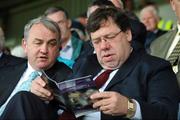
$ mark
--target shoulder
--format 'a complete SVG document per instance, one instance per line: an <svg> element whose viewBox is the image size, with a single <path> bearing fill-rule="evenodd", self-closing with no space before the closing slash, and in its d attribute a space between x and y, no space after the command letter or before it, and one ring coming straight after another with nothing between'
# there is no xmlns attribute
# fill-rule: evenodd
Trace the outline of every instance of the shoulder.
<svg viewBox="0 0 180 120"><path fill-rule="evenodd" d="M150 46L150 54L156 56L160 56L158 57L164 58L166 55L167 51L171 45L172 42L177 32L177 30L172 30L166 33L154 40Z"/></svg>
<svg viewBox="0 0 180 120"><path fill-rule="evenodd" d="M80 39L76 37L72 36L71 38L72 42L72 44L78 43L79 44L83 44L83 40Z"/></svg>
<svg viewBox="0 0 180 120"><path fill-rule="evenodd" d="M69 73L70 72L71 74L72 71L67 65L62 62L58 62L58 61L53 65L52 69L58 70L59 71L68 72Z"/></svg>
<svg viewBox="0 0 180 120"><path fill-rule="evenodd" d="M18 57L10 55L3 54L2 57L4 59L10 60L21 61L25 61L25 59L23 58Z"/></svg>
<svg viewBox="0 0 180 120"><path fill-rule="evenodd" d="M173 30L169 31L159 37L152 42L151 46L152 48L157 46L157 45L165 43L167 40L171 40L168 38L172 37L173 34L173 37L175 32L176 34L176 30Z"/></svg>
<svg viewBox="0 0 180 120"><path fill-rule="evenodd" d="M1 61L0 66L3 67L3 66L7 66L16 65L22 63L26 61L26 59L18 57L17 57L10 55L3 54L1 58L0 57Z"/></svg>
<svg viewBox="0 0 180 120"><path fill-rule="evenodd" d="M51 68L45 71L47 75L51 77L53 79L57 81L61 81L65 80L72 74L72 70L66 65L64 63L60 62L57 61Z"/></svg>
<svg viewBox="0 0 180 120"><path fill-rule="evenodd" d="M154 71L160 69L171 69L171 63L170 65L169 61L166 60L158 57L154 56L144 53L143 55L142 53L141 59L142 60L140 60L142 64L144 67L142 68L148 69L152 69Z"/></svg>

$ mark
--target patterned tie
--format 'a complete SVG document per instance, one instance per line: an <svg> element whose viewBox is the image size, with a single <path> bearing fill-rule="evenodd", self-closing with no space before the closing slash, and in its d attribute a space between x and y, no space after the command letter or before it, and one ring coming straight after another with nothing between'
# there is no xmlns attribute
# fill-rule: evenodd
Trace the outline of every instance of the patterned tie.
<svg viewBox="0 0 180 120"><path fill-rule="evenodd" d="M168 58L168 60L171 64L173 67L175 65L180 55L180 40L179 40L172 52Z"/></svg>
<svg viewBox="0 0 180 120"><path fill-rule="evenodd" d="M95 80L95 85L96 83L97 88L101 88L105 83L108 79L110 74L113 70L107 70L105 71L98 76Z"/></svg>
<svg viewBox="0 0 180 120"><path fill-rule="evenodd" d="M20 91L30 91L31 84L34 79L38 76L39 76L38 72L36 71L32 72L28 77L28 80L24 81L19 87L17 90L17 92Z"/></svg>
<svg viewBox="0 0 180 120"><path fill-rule="evenodd" d="M22 91L30 91L31 83L37 76L39 76L38 72L36 71L33 72L29 75L28 80L24 81L19 87L16 87L7 100L0 108L0 116L2 114L5 108L9 101L17 92Z"/></svg>

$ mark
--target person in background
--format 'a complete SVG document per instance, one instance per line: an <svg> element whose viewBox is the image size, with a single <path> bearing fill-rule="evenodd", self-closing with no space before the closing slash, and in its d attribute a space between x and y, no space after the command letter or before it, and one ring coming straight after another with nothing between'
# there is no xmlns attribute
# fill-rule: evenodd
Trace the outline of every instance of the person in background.
<svg viewBox="0 0 180 120"><path fill-rule="evenodd" d="M80 39L81 40L85 41L86 37L85 36L85 28L80 22L76 20L72 20L71 31L72 36L73 36Z"/></svg>
<svg viewBox="0 0 180 120"><path fill-rule="evenodd" d="M180 2L177 0L170 0L170 2L171 6L175 13L177 17L177 23L176 27L172 30L163 35L155 40L154 41L151 45L150 48L150 54L156 56L170 61L169 58L170 57L172 52L174 51L175 47L179 41L180 39L179 32L180 34L180 10L178 6L180 5ZM177 59L175 63L172 63L172 67L174 71L176 74L178 80L179 86L180 88L180 73L179 68L180 70L180 64L179 59L180 53L177 53L177 58L175 59Z"/></svg>
<svg viewBox="0 0 180 120"><path fill-rule="evenodd" d="M151 6L146 6L148 7L144 7L140 12L140 19L142 23L146 26L147 33L145 41L144 46L147 52L149 53L150 45L155 39L167 32L168 31L166 31L159 29L158 28L159 17L158 13L155 8Z"/></svg>
<svg viewBox="0 0 180 120"><path fill-rule="evenodd" d="M160 18L160 19L158 23L158 29L165 30L163 31L168 31L172 29L173 27L174 22L173 24L173 20L170 19L172 18L168 18L168 20L164 19L161 17ZM151 1L147 1L145 5L146 6L151 6L155 8L159 15L159 8L157 4L156 3L156 2ZM167 1L168 3L170 2L168 1Z"/></svg>
<svg viewBox="0 0 180 120"><path fill-rule="evenodd" d="M144 49L144 42L147 30L146 32L146 30L145 25L140 22L138 17L131 11L125 9L124 5L122 0L108 0L110 1L118 8L126 12L126 13L130 19L131 23L130 21L132 33L132 40L133 38L132 43L135 47L136 46L137 49L142 48Z"/></svg>
<svg viewBox="0 0 180 120"><path fill-rule="evenodd" d="M62 36L61 37L62 41L61 45L62 44L60 52L60 56L58 57L58 61L63 62L69 66L71 69L76 60L79 56L83 48L82 49L83 43L83 41L73 36L72 37L71 30L71 19L70 19L68 14L66 10L62 8L58 7L50 7L45 11L44 15L58 24L60 29L61 29Z"/></svg>
<svg viewBox="0 0 180 120"><path fill-rule="evenodd" d="M57 82L60 82L66 80L68 76L72 73L71 69L63 63L58 62L57 58L59 54L59 48L61 44L61 33L59 27L56 23L45 17L39 17L32 20L25 26L24 31L24 37L22 43L24 51L27 56L27 60L20 64L0 69L0 74L1 72L0 79L1 84L0 91L0 120L28 120L26 119L35 120L56 120L59 116L57 112L59 108L59 105L54 98L53 92L47 87L47 83L40 77L38 77L42 75L42 70L51 78Z"/></svg>
<svg viewBox="0 0 180 120"><path fill-rule="evenodd" d="M179 89L180 87L180 60L179 58L180 54L179 50L180 38L180 5L180 1L178 0L170 0L170 4L177 17L177 23L175 28L170 31L169 31L165 34L160 37L153 42L150 47L150 54L167 60L171 63L172 67L173 70L176 75L178 81ZM180 120L180 104L179 105L178 120ZM180 101L178 102L180 103Z"/></svg>
<svg viewBox="0 0 180 120"><path fill-rule="evenodd" d="M8 65L12 66L10 65L15 65L24 61L24 59L20 59L22 58L12 56L9 52L8 54L8 51L5 51L6 46L5 45L5 38L4 33L1 27L0 28L0 68L3 67L10 66Z"/></svg>
<svg viewBox="0 0 180 120"><path fill-rule="evenodd" d="M80 119L87 120L113 120L136 119L177 119L177 112L179 97L179 91L175 74L173 72L169 63L169 62L159 58L151 56L141 49L136 49L131 45L132 39L132 35L129 17L122 11L112 7L107 8L98 8L92 13L88 19L87 30L90 36L92 44L94 48L96 54L89 55L86 60L81 66L79 70L74 72L72 78L80 77L88 75L92 75L94 81L96 85L100 92L92 94L90 97L94 103L93 104L94 108L99 110L98 112L90 113L86 115Z"/></svg>

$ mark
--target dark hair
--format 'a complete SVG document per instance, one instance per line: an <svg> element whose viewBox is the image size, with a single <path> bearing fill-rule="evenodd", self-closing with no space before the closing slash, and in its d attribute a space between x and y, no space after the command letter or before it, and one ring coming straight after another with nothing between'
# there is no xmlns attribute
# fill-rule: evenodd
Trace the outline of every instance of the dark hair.
<svg viewBox="0 0 180 120"><path fill-rule="evenodd" d="M89 7L94 6L100 6L98 7L105 6L110 6L115 7L113 3L111 1L107 0L94 0L89 6Z"/></svg>
<svg viewBox="0 0 180 120"><path fill-rule="evenodd" d="M126 30L130 29L130 25L129 18L122 10L112 7L108 7L110 8L99 8L93 12L90 16L88 20L87 27L88 34L89 33L94 32L98 30L104 22L108 21L110 17L111 19L112 17L112 19L117 26L123 31L125 32Z"/></svg>
<svg viewBox="0 0 180 120"><path fill-rule="evenodd" d="M60 7L51 7L47 9L44 13L45 16L47 16L56 12L60 11L64 12L65 15L68 20L69 18L69 14L68 13L64 8Z"/></svg>

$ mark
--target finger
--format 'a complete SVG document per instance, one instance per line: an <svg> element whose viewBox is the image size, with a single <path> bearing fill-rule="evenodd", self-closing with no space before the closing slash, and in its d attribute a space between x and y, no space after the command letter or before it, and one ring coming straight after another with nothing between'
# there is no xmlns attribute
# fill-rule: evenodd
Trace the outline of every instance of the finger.
<svg viewBox="0 0 180 120"><path fill-rule="evenodd" d="M42 86L43 87L45 87L47 83L40 77L38 77L32 82L35 82Z"/></svg>
<svg viewBox="0 0 180 120"><path fill-rule="evenodd" d="M108 105L103 105L105 106L100 106L99 110L103 112L104 111L108 111L109 109Z"/></svg>
<svg viewBox="0 0 180 120"><path fill-rule="evenodd" d="M105 106L106 106L112 102L108 100L110 99L105 98L105 99L96 100L93 105L94 108L99 108Z"/></svg>
<svg viewBox="0 0 180 120"><path fill-rule="evenodd" d="M94 99L98 99L109 98L111 96L112 92L97 92L93 94L89 97L94 100Z"/></svg>
<svg viewBox="0 0 180 120"><path fill-rule="evenodd" d="M45 82L43 80L42 82L39 78L38 80L34 80L32 83L31 92L35 94L40 97L46 98L47 99L51 99L52 97L52 92L51 92L47 89L43 87L47 85L43 83Z"/></svg>
<svg viewBox="0 0 180 120"><path fill-rule="evenodd" d="M115 116L115 114L110 110L109 109L102 111L104 114Z"/></svg>

